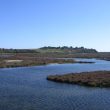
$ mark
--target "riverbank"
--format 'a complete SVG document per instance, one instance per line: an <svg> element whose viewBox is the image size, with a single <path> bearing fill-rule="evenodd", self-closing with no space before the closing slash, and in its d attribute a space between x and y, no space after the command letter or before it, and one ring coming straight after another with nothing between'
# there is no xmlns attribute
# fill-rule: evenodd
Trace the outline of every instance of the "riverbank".
<svg viewBox="0 0 110 110"><path fill-rule="evenodd" d="M33 58L35 59L31 58L32 59L26 58L28 59L21 59L23 60L19 59L14 59L8 60L10 59L6 60L1 60L0 63L0 68L4 68L17 67L34 66L45 65L52 63L56 63L60 64L67 63L76 63L76 61L71 59L56 59L42 58Z"/></svg>
<svg viewBox="0 0 110 110"><path fill-rule="evenodd" d="M52 59L46 58L36 58L34 59L27 59L23 60L19 59L21 60L18 59L14 60L16 59L12 60L13 59L9 60L1 60L0 63L0 68L5 68L20 67L35 66L45 65L53 63L54 64L55 63L59 64L74 63L81 63L81 64L85 63L86 65L87 63L91 64L96 62L90 62L82 61L78 61L71 59L60 59L50 58Z"/></svg>
<svg viewBox="0 0 110 110"><path fill-rule="evenodd" d="M51 57L49 57L45 55L46 56L42 56L43 54L42 55L29 53L16 53L18 54L8 55L4 54L4 55L2 54L0 58L0 68L5 68L16 67L20 67L33 66L46 65L52 63L64 64L65 63L95 63L95 62L79 61L74 60L76 59L70 58L72 59L64 58L57 58L56 56L56 58L51 55L49 56Z"/></svg>
<svg viewBox="0 0 110 110"><path fill-rule="evenodd" d="M51 75L47 77L47 80L53 81L57 82L64 83L76 84L85 86L98 87L110 87L110 71L95 71L93 72L89 72L75 73L60 75Z"/></svg>

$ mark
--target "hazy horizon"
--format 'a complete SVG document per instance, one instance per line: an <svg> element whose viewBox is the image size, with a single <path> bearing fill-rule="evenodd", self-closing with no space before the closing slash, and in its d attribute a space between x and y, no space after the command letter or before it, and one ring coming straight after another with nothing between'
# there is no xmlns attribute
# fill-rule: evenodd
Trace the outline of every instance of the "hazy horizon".
<svg viewBox="0 0 110 110"><path fill-rule="evenodd" d="M7 47L0 47L1 49L5 48L3 49L37 49L45 47L63 47L64 46L71 47L71 44L70 46L65 45L59 46L61 45L55 46L45 45L43 46L38 47L26 48L19 48ZM72 46L74 48L79 47L77 48L83 47L89 49L94 49L98 51L99 52L110 52L110 51L101 51L95 48L90 47L78 46Z"/></svg>
<svg viewBox="0 0 110 110"><path fill-rule="evenodd" d="M104 52L110 52L110 44L109 46L110 38L110 0L57 0L7 0L0 0L0 48L4 48L25 49L30 49L39 48L45 46L51 46L55 47L62 46L67 46L80 47L91 48Z"/></svg>

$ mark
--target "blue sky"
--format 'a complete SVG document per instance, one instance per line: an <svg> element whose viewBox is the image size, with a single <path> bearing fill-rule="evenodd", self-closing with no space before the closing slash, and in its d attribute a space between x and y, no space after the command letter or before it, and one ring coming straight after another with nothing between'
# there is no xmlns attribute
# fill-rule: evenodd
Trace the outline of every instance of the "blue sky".
<svg viewBox="0 0 110 110"><path fill-rule="evenodd" d="M76 46L83 46L89 48L94 48L100 51L110 51L110 0L0 0L0 47L3 48L36 48L44 46Z"/></svg>

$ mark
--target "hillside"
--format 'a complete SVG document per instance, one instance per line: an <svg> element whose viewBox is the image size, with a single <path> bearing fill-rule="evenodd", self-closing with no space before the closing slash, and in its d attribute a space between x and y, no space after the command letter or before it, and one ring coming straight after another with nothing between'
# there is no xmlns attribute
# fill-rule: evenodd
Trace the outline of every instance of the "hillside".
<svg viewBox="0 0 110 110"><path fill-rule="evenodd" d="M37 51L41 52L45 52L49 53L53 52L58 53L67 53L71 54L76 53L97 53L97 50L93 49L90 49L82 47L75 47L75 48L71 46L71 47L64 46L62 47L53 47L47 46L49 47L43 47L38 49Z"/></svg>
<svg viewBox="0 0 110 110"><path fill-rule="evenodd" d="M98 52L94 49L89 49L82 47L74 47L76 48L64 46L62 47L53 47L47 46L49 47L44 47L36 49L10 49L0 48L0 53L67 53L71 54L76 53L96 53Z"/></svg>

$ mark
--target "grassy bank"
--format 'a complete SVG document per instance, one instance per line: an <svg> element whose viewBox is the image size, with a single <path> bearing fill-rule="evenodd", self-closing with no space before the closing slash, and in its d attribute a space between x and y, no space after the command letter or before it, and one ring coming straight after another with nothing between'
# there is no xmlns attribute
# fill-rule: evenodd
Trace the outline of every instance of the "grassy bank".
<svg viewBox="0 0 110 110"><path fill-rule="evenodd" d="M32 66L44 65L52 63L56 63L60 64L67 63L76 63L76 61L75 60L67 59L69 60L61 59L54 59L50 58L52 59L46 58L33 58L23 59L23 57L21 61L21 59L18 59L14 60L16 59L12 60L14 59L8 60L1 60L0 63L0 68L4 68L17 67Z"/></svg>
<svg viewBox="0 0 110 110"><path fill-rule="evenodd" d="M46 54L36 53L22 53L12 54L8 54L4 53L6 54L1 54L0 57L0 68L4 68L15 67L32 66L44 65L52 63L56 63L60 64L67 63L95 63L93 62L88 62L76 61L72 59L62 59L63 55L62 54L59 58L57 55L59 55L54 53L49 54L48 52L48 54L44 53Z"/></svg>
<svg viewBox="0 0 110 110"><path fill-rule="evenodd" d="M76 73L72 74L74 73L62 75L55 75L53 76L51 75L47 77L47 80L49 80L62 83L66 83L75 84L87 86L96 87L110 87L110 71L96 71L92 72L88 72Z"/></svg>

